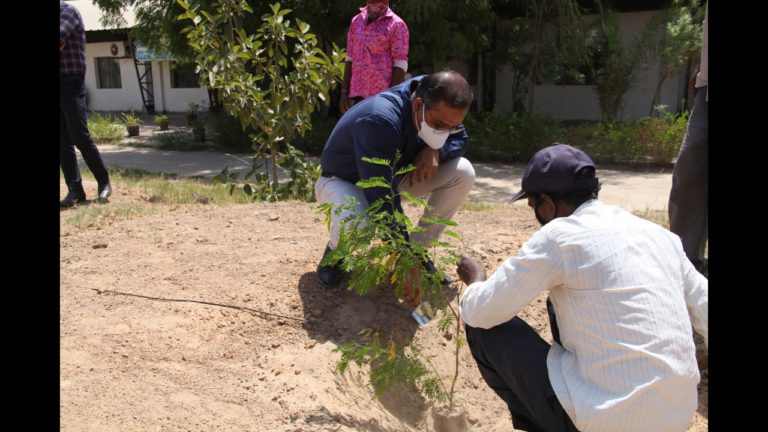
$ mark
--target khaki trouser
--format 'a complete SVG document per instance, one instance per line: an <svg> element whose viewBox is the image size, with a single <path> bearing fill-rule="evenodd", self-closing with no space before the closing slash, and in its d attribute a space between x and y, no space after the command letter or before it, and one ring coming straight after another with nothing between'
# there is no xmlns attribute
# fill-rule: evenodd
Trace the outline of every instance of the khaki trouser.
<svg viewBox="0 0 768 432"><path fill-rule="evenodd" d="M444 219L451 219L454 215L473 187L475 176L474 168L467 159L460 157L440 163L437 171L431 178L409 186L408 180L412 172L403 177L398 186L398 191L406 191L418 198L429 194L428 204L433 208L424 213L424 217L438 217ZM354 197L358 202L358 209L362 214L369 204L366 199L362 189L350 182L336 177L320 177L314 186L318 203L332 202L336 205L346 204L348 195ZM426 230L410 234L411 241L427 246L437 239L444 230L446 225L424 223L420 221L418 225ZM336 247L339 237L341 220L353 214L350 210L337 214L332 213L330 240L328 244L332 249Z"/></svg>

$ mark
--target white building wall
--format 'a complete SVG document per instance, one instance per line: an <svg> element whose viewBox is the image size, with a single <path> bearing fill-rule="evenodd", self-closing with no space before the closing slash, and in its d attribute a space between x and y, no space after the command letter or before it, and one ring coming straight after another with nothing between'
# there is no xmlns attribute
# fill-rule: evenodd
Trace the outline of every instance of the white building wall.
<svg viewBox="0 0 768 432"><path fill-rule="evenodd" d="M115 89L97 88L96 71L96 57L113 57L110 51L110 46L114 43L120 44L124 42L102 42L86 44L86 75L85 80L88 109L94 111L145 112L133 58L119 58L122 88ZM189 102L197 103L203 111L209 106L207 87L195 88L171 88L170 61L152 61L152 77L156 112L187 112ZM139 69L143 74L143 67Z"/></svg>
<svg viewBox="0 0 768 432"><path fill-rule="evenodd" d="M551 115L561 119L601 120L598 100L593 86L555 85L540 85L535 87L534 98L534 110L539 113ZM624 110L619 114L619 119L633 119L648 115L653 97L660 75L660 62L656 61L640 73L634 85L624 96ZM683 108L681 101L684 93L687 71L667 79L662 87L659 103L668 105L668 111L675 112ZM507 83L512 82L513 70L509 65L498 65L496 77L496 105L499 110L506 112L512 112L512 100L511 91ZM619 21L625 43L629 43L632 38L641 31L646 22L657 12L650 11L646 12L619 13ZM585 20L594 20L597 16L587 16Z"/></svg>
<svg viewBox="0 0 768 432"><path fill-rule="evenodd" d="M158 78L154 80L156 106L158 111L162 109L158 106L162 99L163 110L170 112L184 112L188 111L188 103L197 103L202 111L208 108L209 102L207 87L193 88L171 88L171 69L169 61L157 61L153 63L153 73L157 73Z"/></svg>
<svg viewBox="0 0 768 432"><path fill-rule="evenodd" d="M144 111L135 68L132 58L119 58L122 88L108 89L97 89L96 72L96 57L113 57L110 51L110 46L114 43L120 44L124 42L102 42L100 43L90 43L86 45L86 70L85 81L88 109L95 111L132 111L140 112Z"/></svg>

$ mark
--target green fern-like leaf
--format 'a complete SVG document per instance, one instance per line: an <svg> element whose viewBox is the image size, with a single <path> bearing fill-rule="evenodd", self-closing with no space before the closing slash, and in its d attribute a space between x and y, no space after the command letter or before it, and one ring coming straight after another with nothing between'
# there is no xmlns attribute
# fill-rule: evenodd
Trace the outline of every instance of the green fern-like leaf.
<svg viewBox="0 0 768 432"><path fill-rule="evenodd" d="M373 157L375 158L366 157L362 157L361 160L368 163L385 166L391 166L389 161L385 159L379 158Z"/></svg>

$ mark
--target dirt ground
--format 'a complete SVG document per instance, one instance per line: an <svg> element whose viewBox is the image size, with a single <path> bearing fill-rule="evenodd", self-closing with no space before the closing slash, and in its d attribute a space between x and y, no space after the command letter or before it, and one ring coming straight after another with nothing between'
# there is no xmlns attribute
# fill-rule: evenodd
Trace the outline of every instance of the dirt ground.
<svg viewBox="0 0 768 432"><path fill-rule="evenodd" d="M354 339L360 330L370 327L387 330L400 337L413 336L427 353L434 356L433 365L446 381L452 374L452 345L436 327L436 320L419 329L409 314L411 310L382 289L363 298L342 290L323 290L315 281L315 267L328 238L314 204L300 203L257 204L227 207L200 204L179 206L146 203L138 193L117 190L110 201L154 206L153 213L101 226L77 228L61 222L60 353L60 409L61 431L199 431L222 430L275 431L432 431L431 404L406 388L397 388L375 400L364 370L354 367L342 377L333 370L340 355L331 351L339 344ZM515 253L538 225L524 204L481 211L461 211L456 218L463 243L455 242L463 252L482 259L489 274L506 258ZM507 407L482 380L466 347L461 354L456 400L467 409L472 431L513 431ZM543 295L520 315L547 339L551 341ZM703 369L699 408L688 431L707 431L707 369Z"/></svg>

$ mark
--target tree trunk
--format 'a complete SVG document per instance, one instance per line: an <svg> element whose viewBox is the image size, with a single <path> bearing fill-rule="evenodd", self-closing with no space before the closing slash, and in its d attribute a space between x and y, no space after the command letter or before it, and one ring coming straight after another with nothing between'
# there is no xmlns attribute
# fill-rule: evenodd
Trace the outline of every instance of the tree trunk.
<svg viewBox="0 0 768 432"><path fill-rule="evenodd" d="M536 84L538 73L538 65L540 53L541 40L542 36L544 1L540 2L535 11L534 22L534 31L533 50L530 68L529 69L529 82L528 105L528 112L532 114L534 107L535 84Z"/></svg>
<svg viewBox="0 0 768 432"><path fill-rule="evenodd" d="M272 178L272 188L273 192L277 191L278 187L278 178L277 149L274 143L271 147L271 156Z"/></svg>
<svg viewBox="0 0 768 432"><path fill-rule="evenodd" d="M664 70L661 75L661 77L657 85L651 104L649 112L649 117L653 115L653 112L658 100L659 100L662 86L669 74Z"/></svg>
<svg viewBox="0 0 768 432"><path fill-rule="evenodd" d="M477 92L476 98L477 102L477 108L478 112L484 112L484 101L483 95L484 91L483 86L484 85L483 78L483 55L481 51L477 55L477 86L476 84Z"/></svg>

